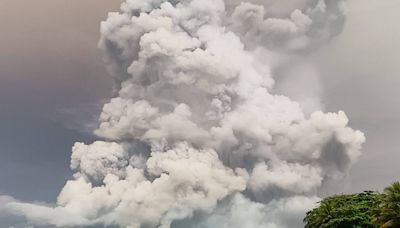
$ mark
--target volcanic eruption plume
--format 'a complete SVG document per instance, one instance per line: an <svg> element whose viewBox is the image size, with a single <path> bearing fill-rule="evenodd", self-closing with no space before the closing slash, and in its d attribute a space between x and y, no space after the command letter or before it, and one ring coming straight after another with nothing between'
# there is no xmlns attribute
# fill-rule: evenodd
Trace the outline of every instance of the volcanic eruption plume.
<svg viewBox="0 0 400 228"><path fill-rule="evenodd" d="M360 154L361 145L365 140L363 134L348 127L348 121L344 112L324 113L317 101L310 112L301 101L277 93L275 89L279 84L274 72L324 44L340 33L345 21L345 1L312 0L127 0L121 7L121 12L109 14L108 19L101 24L100 46L105 52L108 69L114 80L114 96L103 108L96 133L100 140L88 145L76 143L72 150L71 167L75 172L74 178L66 183L59 196L55 206L32 204L9 200L5 204L8 210L24 215L30 223L45 226L109 226L137 228L290 228L302 226L301 219L318 199L318 192L330 181L342 178ZM296 70L291 70L292 78L296 78Z"/></svg>

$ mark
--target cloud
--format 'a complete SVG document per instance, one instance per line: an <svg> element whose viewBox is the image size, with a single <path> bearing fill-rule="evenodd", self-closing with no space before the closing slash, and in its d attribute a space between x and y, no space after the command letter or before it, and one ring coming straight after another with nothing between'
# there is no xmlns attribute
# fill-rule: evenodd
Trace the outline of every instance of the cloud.
<svg viewBox="0 0 400 228"><path fill-rule="evenodd" d="M311 208L315 206L316 202L320 200L318 197L308 197L298 196L277 200L273 200L267 204L255 203L251 201L241 194L236 194L229 199L221 203L217 209L212 214L206 215L198 215L189 220L177 221L171 226L175 228L190 228L199 227L203 228L208 227L235 228L269 228L292 227L301 227L302 225L298 218L302 217Z"/></svg>
<svg viewBox="0 0 400 228"><path fill-rule="evenodd" d="M337 35L344 23L343 1L299 1L289 2L267 1L263 5L255 1L247 2L204 0L165 1L161 0L128 0L123 4L121 13L110 13L108 18L101 26L101 39L99 45L105 52L108 65L115 82L115 97L105 104L99 119L100 124L95 133L104 140L87 145L76 142L71 159L71 167L75 172L74 179L67 182L60 194L56 206L16 202L9 203L7 207L16 214L24 215L32 224L61 226L111 225L125 227L275 227L301 227L301 218L318 200L317 191L330 181L342 178L360 155L361 146L365 139L364 134L348 127L348 119L344 112L323 113L317 105L310 108L274 91L280 81L274 79L274 72L298 60L300 55L317 48ZM315 101L316 92L305 96ZM295 68L286 74L297 74ZM268 7L272 7L272 13L268 14Z"/></svg>

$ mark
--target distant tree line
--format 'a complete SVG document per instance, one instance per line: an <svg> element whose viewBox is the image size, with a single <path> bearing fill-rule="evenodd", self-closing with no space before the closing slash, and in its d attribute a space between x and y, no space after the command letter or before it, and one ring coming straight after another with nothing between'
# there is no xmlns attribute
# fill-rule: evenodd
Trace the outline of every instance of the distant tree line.
<svg viewBox="0 0 400 228"><path fill-rule="evenodd" d="M383 193L372 191L366 191L361 193L346 195L337 195L323 199L318 206L307 213L304 219L305 224L305 228L400 228L400 182L396 182L384 189Z"/></svg>

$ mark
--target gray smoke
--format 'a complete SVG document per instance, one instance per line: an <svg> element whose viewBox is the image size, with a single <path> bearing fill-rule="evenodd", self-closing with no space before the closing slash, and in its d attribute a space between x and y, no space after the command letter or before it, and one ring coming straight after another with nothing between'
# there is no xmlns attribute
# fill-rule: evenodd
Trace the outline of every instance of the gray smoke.
<svg viewBox="0 0 400 228"><path fill-rule="evenodd" d="M340 33L345 21L345 1L305 0L255 0L251 1L195 0L128 0L122 5L120 13L110 13L107 20L102 23L100 46L105 52L108 65L115 82L115 96L103 108L96 134L104 140L88 145L77 143L73 147L71 167L75 172L74 179L67 182L60 194L56 206L32 204L9 200L3 207L15 214L24 215L31 224L57 227L102 225L135 228L279 228L301 227L303 214L316 204L320 190L331 181L341 180L360 154L360 148L365 139L363 134L348 127L348 120L344 112L324 113L318 96L320 87L309 93L295 92L295 101L277 91L288 94L302 84L306 87L318 87L317 77L312 68L300 61L301 57L321 46Z"/></svg>

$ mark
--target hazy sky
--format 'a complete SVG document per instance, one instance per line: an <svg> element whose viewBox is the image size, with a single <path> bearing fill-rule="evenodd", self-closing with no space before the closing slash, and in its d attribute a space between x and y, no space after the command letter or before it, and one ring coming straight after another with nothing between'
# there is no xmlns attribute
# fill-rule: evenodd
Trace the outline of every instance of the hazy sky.
<svg viewBox="0 0 400 228"><path fill-rule="evenodd" d="M400 20L398 12L400 8L400 1L392 0L381 1L377 0L351 0L349 6L348 21L343 33L316 56L323 80L325 103L330 111L341 109L348 114L352 126L363 131L366 135L367 140L363 148L363 155L350 174L349 186L347 186L347 190L379 189L400 178L400 168L399 164L400 156L400 136L398 132L400 128L400 89L400 67L399 63L400 57L400 29L396 22Z"/></svg>
<svg viewBox="0 0 400 228"><path fill-rule="evenodd" d="M39 0L35 1L17 0L0 0L0 180L0 194L8 195L24 200L54 201L59 191L70 176L69 165L71 147L75 141L89 142L94 139L88 132L97 109L102 100L110 96L111 80L107 75L102 62L101 53L97 49L99 22L105 19L108 11L117 10L121 1L93 0ZM399 18L400 0L351 0L349 5L348 20L344 32L324 48L314 54L313 59L321 75L323 103L329 111L344 110L351 120L351 126L366 132L367 142L364 146L364 153L359 162L353 168L343 191L358 191L366 189L378 189L400 178L399 153L400 137L396 130L400 128L400 108L399 104L400 64L400 30L397 24Z"/></svg>
<svg viewBox="0 0 400 228"><path fill-rule="evenodd" d="M36 1L14 0L0 0L0 27L2 31L0 38L0 176L0 194L8 194L25 200L54 200L56 196L70 174L69 163L72 142L90 140L90 136L76 130L77 124L73 115L62 114L68 111L75 113L86 112L100 99L110 96L111 81L104 69L101 54L97 47L100 21L105 19L109 10L118 10L120 1L95 0L44 0ZM84 118L89 116L83 113Z"/></svg>

